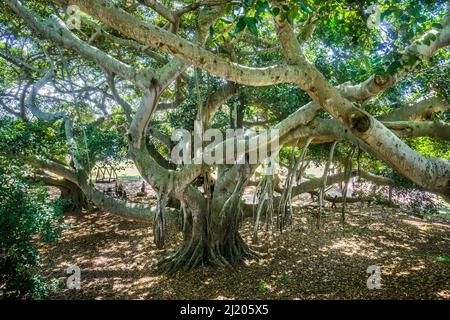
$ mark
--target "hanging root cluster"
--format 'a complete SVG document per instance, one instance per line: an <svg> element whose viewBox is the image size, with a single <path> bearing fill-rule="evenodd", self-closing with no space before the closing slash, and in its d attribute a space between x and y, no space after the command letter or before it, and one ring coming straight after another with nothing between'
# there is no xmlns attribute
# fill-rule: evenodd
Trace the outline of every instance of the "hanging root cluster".
<svg viewBox="0 0 450 320"><path fill-rule="evenodd" d="M282 194L281 195L278 208L278 227L281 233L287 224L292 224L292 214L293 210L292 205L292 190L294 183L300 184L302 175L306 169L307 165L305 162L305 157L309 146L312 141L311 136L306 142L305 146L303 148L300 156L296 161L294 153L292 153L291 164Z"/></svg>
<svg viewBox="0 0 450 320"><path fill-rule="evenodd" d="M334 152L336 146L338 141L334 141L332 145L330 151L328 160L325 166L322 178L322 186L320 189L318 202L319 200L319 207L317 212L316 221L316 225L317 229L320 229L321 223L321 218L323 214L324 206L324 197L326 192L327 180L330 167L333 160Z"/></svg>
<svg viewBox="0 0 450 320"><path fill-rule="evenodd" d="M266 227L266 232L268 231L269 225L272 225L273 217L273 196L274 190L273 175L267 175L262 178L257 187L257 191L253 200L254 204L256 199L258 204L256 211L256 217L253 211L254 223L254 228L252 238L253 242L256 243L258 242L258 232L261 218L261 214L264 210L266 217L265 223Z"/></svg>
<svg viewBox="0 0 450 320"><path fill-rule="evenodd" d="M154 243L158 249L163 249L165 242L165 209L167 205L168 201L168 195L161 190L157 195L157 204L155 213L153 219L153 229Z"/></svg>
<svg viewBox="0 0 450 320"><path fill-rule="evenodd" d="M212 206L208 205L207 208L190 208L186 203L182 204L183 218L183 243L175 252L169 255L160 262L159 266L162 271L168 274L173 274L179 271L189 271L195 268L203 266L226 267L233 269L247 258L258 258L256 254L248 247L239 234L239 225L241 221L240 200L245 184L245 179L240 179L232 193L223 204L220 210L212 211Z"/></svg>

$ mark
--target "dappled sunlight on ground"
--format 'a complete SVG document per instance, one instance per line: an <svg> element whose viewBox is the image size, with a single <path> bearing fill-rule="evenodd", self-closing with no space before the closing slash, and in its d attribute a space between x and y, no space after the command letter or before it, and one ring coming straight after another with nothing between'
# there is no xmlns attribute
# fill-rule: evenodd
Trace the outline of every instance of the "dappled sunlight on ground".
<svg viewBox="0 0 450 320"><path fill-rule="evenodd" d="M41 246L43 268L47 279L58 279L60 290L50 297L60 299L338 299L417 298L450 299L450 264L435 260L439 256L450 256L450 230L447 224L432 223L409 217L401 218L392 214L384 214L379 207L361 209L353 206L347 216L348 223L343 231L340 222L340 212L333 212L328 208L322 229L316 230L311 209L297 209L293 225L281 234L262 226L259 236L259 243L251 246L262 256L259 260L249 260L235 271L225 269L199 269L189 273L180 273L170 278L157 272L157 263L165 253L175 248L180 239L180 234L176 226L168 226L166 250L157 250L153 244L152 227L148 223L127 221L109 214L98 212L79 217L69 216L64 219L71 227L63 232L61 241L57 244ZM81 270L81 290L74 292L65 288L67 266L77 264ZM382 272L380 291L367 289L367 268L371 265L378 265ZM245 221L241 230L244 239L251 244L252 223Z"/></svg>

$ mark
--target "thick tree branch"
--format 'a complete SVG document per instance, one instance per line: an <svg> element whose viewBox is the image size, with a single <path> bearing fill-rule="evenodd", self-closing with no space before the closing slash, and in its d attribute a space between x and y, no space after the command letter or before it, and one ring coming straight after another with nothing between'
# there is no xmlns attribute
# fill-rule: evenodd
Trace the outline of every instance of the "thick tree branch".
<svg viewBox="0 0 450 320"><path fill-rule="evenodd" d="M296 186L294 186L292 190L292 195L295 196L305 193L313 191L323 186L323 178L313 178ZM391 179L373 174L362 170L359 173L360 177L372 182L378 185L394 185L394 183ZM346 177L344 172L337 174L328 176L326 182L326 186L330 186L337 183L344 181ZM358 176L358 169L351 172L351 177ZM279 192L282 191L278 186L278 190L275 191Z"/></svg>
<svg viewBox="0 0 450 320"><path fill-rule="evenodd" d="M154 0L143 0L143 1L147 6L151 8L167 20L173 24L177 24L177 18L175 14L170 10L166 7L160 4L158 1Z"/></svg>
<svg viewBox="0 0 450 320"><path fill-rule="evenodd" d="M446 111L450 109L450 105L448 101L438 97L434 97L432 98L426 99L411 106L406 106L398 108L387 114L377 117L381 121L416 121L431 120L434 113L439 112Z"/></svg>
<svg viewBox="0 0 450 320"><path fill-rule="evenodd" d="M25 68L27 71L40 72L41 70L35 67L27 62L23 59L17 57L9 53L5 50L0 50L0 57L1 57L7 61L21 68Z"/></svg>
<svg viewBox="0 0 450 320"><path fill-rule="evenodd" d="M107 73L108 84L110 88L115 101L120 105L124 112L126 116L128 121L131 123L132 119L132 108L130 104L129 104L124 100L122 98L118 92L116 87L115 78L114 74Z"/></svg>
<svg viewBox="0 0 450 320"><path fill-rule="evenodd" d="M220 87L212 94L208 98L206 102L205 109L205 114L204 114L206 122L210 122L221 105L222 105L229 99L237 94L237 89L235 85L231 83L228 83Z"/></svg>
<svg viewBox="0 0 450 320"><path fill-rule="evenodd" d="M83 11L96 18L105 24L138 41L153 48L164 51L182 60L186 63L190 63L194 64L198 67L204 69L224 78L238 83L256 86L262 86L280 83L292 83L298 77L301 70L292 66L282 65L260 68L249 67L230 62L223 58L205 49L201 46L188 41L172 33L152 25L144 22L122 10L110 5L109 2L102 0L71 0L70 4L75 4L79 6ZM68 5L69 0L52 0L62 5Z"/></svg>
<svg viewBox="0 0 450 320"><path fill-rule="evenodd" d="M78 185L78 178L74 170L62 164L50 160L44 159L31 158L26 160L26 163L33 167L47 171L56 175L64 178Z"/></svg>
<svg viewBox="0 0 450 320"><path fill-rule="evenodd" d="M338 86L338 88L344 96L352 100L366 100L376 95L382 91L395 84L412 70L418 66L423 60L429 58L439 49L450 45L450 5L448 1L447 3L445 15L442 21L443 30L431 29L419 39L415 41L405 48L404 53L401 58L396 62L401 62L401 67L397 69L394 74L391 74L384 78L378 75L373 75L363 82L355 85L345 84ZM431 41L429 45L423 43L423 40L431 35L437 36L435 40ZM414 63L407 63L413 59Z"/></svg>
<svg viewBox="0 0 450 320"><path fill-rule="evenodd" d="M77 175L73 169L56 162L44 159L27 159L26 163L36 168L44 170L66 179L80 187L89 200L93 202L95 206L105 211L128 219L152 221L153 215L155 208L147 205L135 204L113 198L108 196L102 192L97 190L94 186L89 183L84 173ZM172 211L177 209L168 209Z"/></svg>
<svg viewBox="0 0 450 320"><path fill-rule="evenodd" d="M64 117L66 112L51 113L42 111L38 108L36 104L36 97L40 89L45 86L47 82L49 82L56 72L53 66L51 69L47 71L45 75L32 86L31 92L25 100L24 102L25 106L29 109L34 116L42 120L51 122Z"/></svg>

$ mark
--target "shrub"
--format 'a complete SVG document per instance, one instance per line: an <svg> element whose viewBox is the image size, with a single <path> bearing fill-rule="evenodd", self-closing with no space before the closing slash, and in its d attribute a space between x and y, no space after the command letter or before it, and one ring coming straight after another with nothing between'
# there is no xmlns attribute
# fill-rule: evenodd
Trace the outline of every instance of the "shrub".
<svg viewBox="0 0 450 320"><path fill-rule="evenodd" d="M0 281L0 297L4 299L19 299L42 298L46 296L48 292L47 286L39 272L40 268L39 254L34 244L35 240L51 241L57 239L62 225L59 218L62 212L60 203L48 201L48 193L46 187L34 185L22 176L20 167L16 164L0 160Z"/></svg>

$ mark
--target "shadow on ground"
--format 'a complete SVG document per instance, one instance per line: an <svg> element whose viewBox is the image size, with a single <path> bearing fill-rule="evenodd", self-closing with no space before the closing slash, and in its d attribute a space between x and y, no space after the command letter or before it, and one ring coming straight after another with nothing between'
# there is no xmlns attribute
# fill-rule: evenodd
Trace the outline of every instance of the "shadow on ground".
<svg viewBox="0 0 450 320"><path fill-rule="evenodd" d="M348 215L348 226L342 231L339 212L328 211L322 230L316 230L310 213L304 209L298 209L292 226L281 235L261 231L259 244L252 247L262 255L260 260L247 262L235 272L227 269L200 269L169 278L159 273L156 266L159 259L169 250L173 250L181 237L175 226L169 226L167 250L157 250L153 243L151 226L145 223L127 221L109 214L100 212L77 217L65 217L70 228L64 231L61 240L55 245L41 245L43 270L48 281L53 279L59 288L51 297L55 299L382 299L450 299L450 264L438 261L440 256L450 256L450 225L427 222L415 218L400 216L390 209L373 208L360 210L354 207ZM77 264L81 270L81 290L75 291L66 289L66 267ZM371 265L378 265L382 270L381 289L372 291L367 288L367 268ZM250 243L251 224L245 221L241 231L245 239Z"/></svg>

